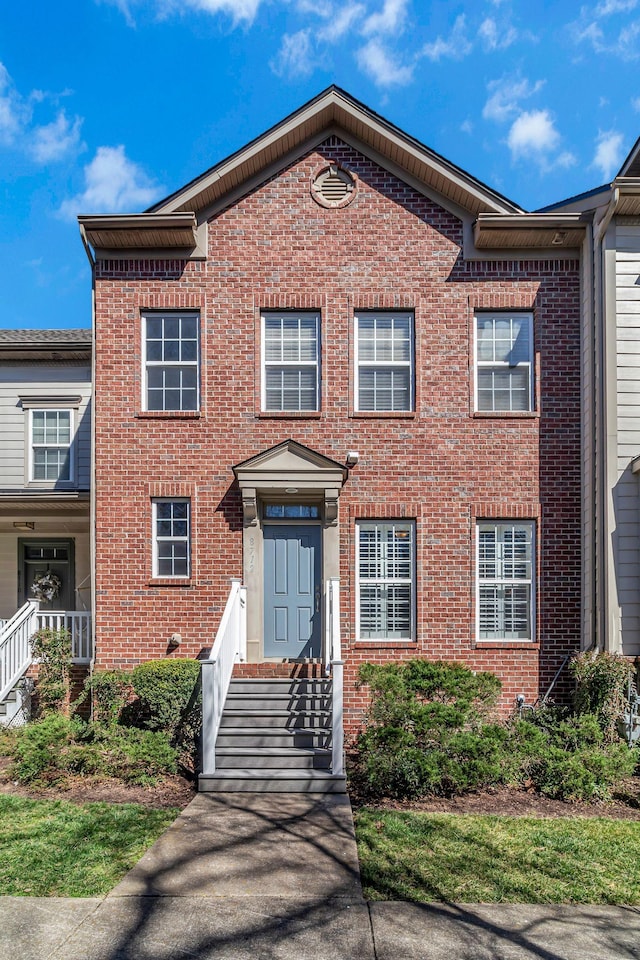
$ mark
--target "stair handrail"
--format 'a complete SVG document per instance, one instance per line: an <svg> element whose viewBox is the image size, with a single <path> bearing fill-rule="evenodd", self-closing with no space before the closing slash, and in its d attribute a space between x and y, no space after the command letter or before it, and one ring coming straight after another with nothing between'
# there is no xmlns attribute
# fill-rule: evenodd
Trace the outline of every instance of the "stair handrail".
<svg viewBox="0 0 640 960"><path fill-rule="evenodd" d="M17 681L25 674L32 662L30 639L36 628L36 618L39 607L38 601L29 599L5 625L0 633L0 703L4 701Z"/></svg>
<svg viewBox="0 0 640 960"><path fill-rule="evenodd" d="M246 660L247 645L246 626L246 588L239 579L233 579L231 589L209 657L201 662L202 693L202 774L214 774L216 767L215 748L223 710L229 687L234 664Z"/></svg>
<svg viewBox="0 0 640 960"><path fill-rule="evenodd" d="M326 593L326 618L327 640L326 648L332 680L332 771L334 775L344 775L344 722L343 715L344 661L342 657L340 621L340 582L338 577L328 578Z"/></svg>

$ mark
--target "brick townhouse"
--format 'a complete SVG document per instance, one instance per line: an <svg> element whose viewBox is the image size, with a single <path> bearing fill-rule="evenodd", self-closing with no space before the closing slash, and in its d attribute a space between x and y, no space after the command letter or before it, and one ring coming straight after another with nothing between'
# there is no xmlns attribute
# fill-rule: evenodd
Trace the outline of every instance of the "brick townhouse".
<svg viewBox="0 0 640 960"><path fill-rule="evenodd" d="M419 657L451 659L496 672L503 682L502 708L509 711L519 693L530 703L547 690L563 661L581 642L580 253L584 227L576 213L529 214L333 86L257 139L143 214L80 216L81 233L95 264L95 667L126 667L163 655L206 657L219 626L233 577L246 587L246 649L233 674L289 676L311 662L328 660L327 588L339 589L346 732L358 727L364 702L355 682L360 663Z"/></svg>

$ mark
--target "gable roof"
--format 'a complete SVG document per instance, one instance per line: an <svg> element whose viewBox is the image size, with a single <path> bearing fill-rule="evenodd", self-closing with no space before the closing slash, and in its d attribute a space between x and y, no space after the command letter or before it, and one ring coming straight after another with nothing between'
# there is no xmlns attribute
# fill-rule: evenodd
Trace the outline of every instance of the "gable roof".
<svg viewBox="0 0 640 960"><path fill-rule="evenodd" d="M38 360L90 360L92 345L92 329L0 329L0 359L5 360L25 359Z"/></svg>

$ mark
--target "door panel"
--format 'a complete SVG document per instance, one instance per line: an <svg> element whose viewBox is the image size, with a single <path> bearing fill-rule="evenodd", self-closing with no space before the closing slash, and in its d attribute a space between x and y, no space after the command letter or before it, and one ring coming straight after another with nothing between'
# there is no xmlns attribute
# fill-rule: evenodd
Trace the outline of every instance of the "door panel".
<svg viewBox="0 0 640 960"><path fill-rule="evenodd" d="M31 587L36 577L49 571L55 574L61 582L61 587L57 596L51 601L40 601L40 610L75 610L74 540L53 539L49 540L21 539L19 543L19 566L20 574L18 603L20 607L26 600L35 598Z"/></svg>
<svg viewBox="0 0 640 960"><path fill-rule="evenodd" d="M321 657L321 529L319 525L296 525L264 524L264 656L269 657L280 657L284 659L317 658Z"/></svg>

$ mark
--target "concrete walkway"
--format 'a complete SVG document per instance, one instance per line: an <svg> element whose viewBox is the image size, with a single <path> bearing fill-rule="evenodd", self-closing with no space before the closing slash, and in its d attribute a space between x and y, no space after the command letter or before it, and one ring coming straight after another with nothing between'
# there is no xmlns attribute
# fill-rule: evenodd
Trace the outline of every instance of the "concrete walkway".
<svg viewBox="0 0 640 960"><path fill-rule="evenodd" d="M347 797L231 794L198 796L120 884L106 898L81 900L0 897L0 957L18 956L23 960L210 960L473 960L640 960L640 909L632 908L384 903L367 904L362 898L350 805Z"/></svg>

